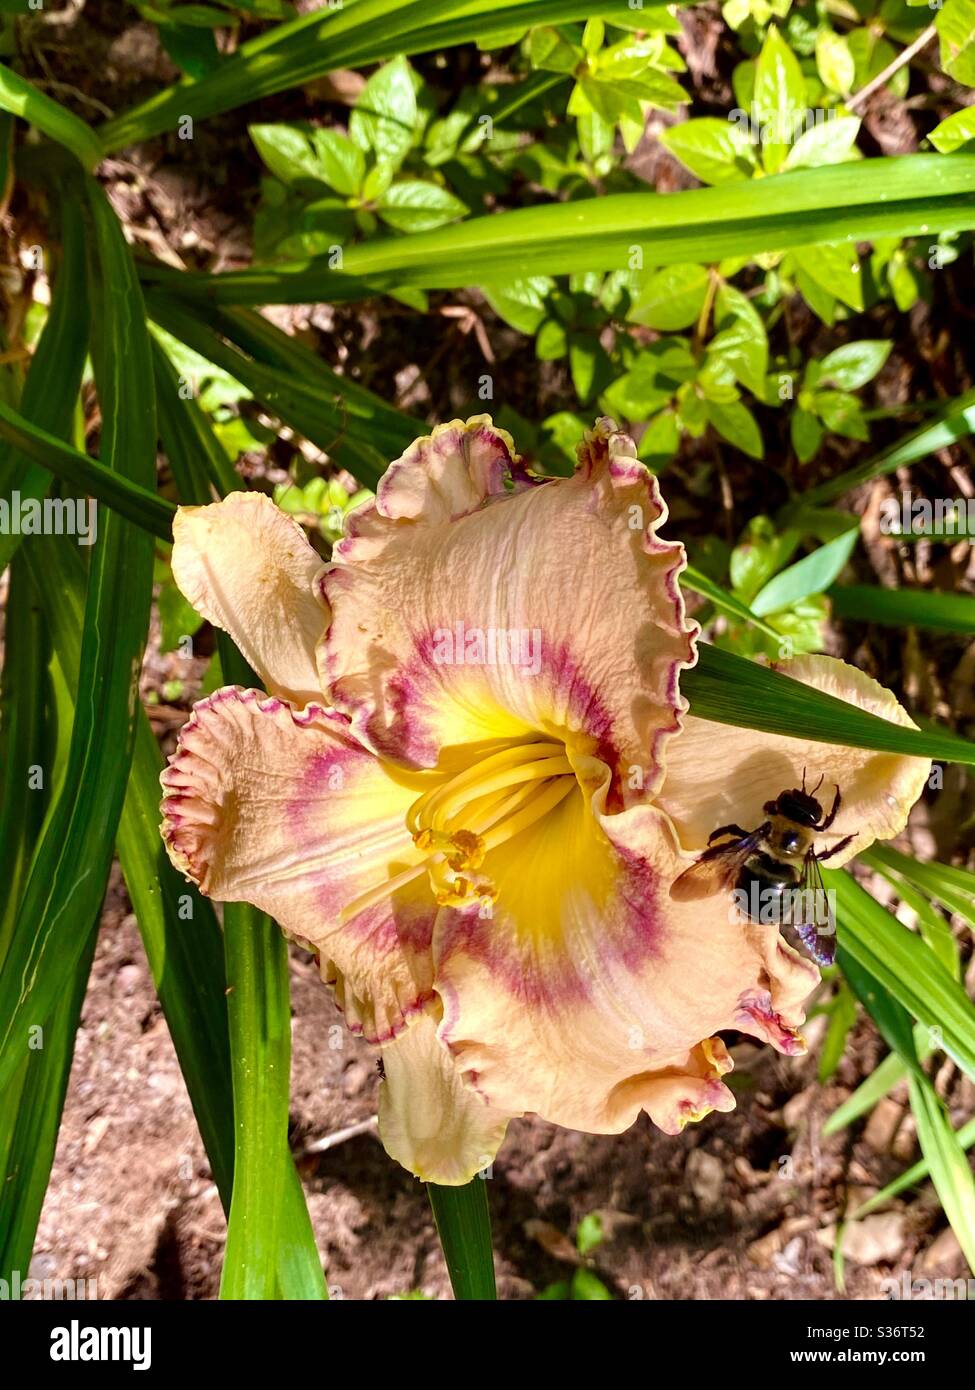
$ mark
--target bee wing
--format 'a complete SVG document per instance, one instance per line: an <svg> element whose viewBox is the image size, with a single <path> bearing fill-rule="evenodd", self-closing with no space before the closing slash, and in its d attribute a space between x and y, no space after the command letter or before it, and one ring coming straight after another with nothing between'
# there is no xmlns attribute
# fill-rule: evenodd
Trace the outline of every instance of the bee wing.
<svg viewBox="0 0 975 1390"><path fill-rule="evenodd" d="M836 929L832 910L824 884L820 867L814 853L811 849L805 856L799 888L799 897L793 900L795 906L789 922L806 951L817 964L827 966L834 962L836 949Z"/></svg>
<svg viewBox="0 0 975 1390"><path fill-rule="evenodd" d="M760 836L756 833L743 838L732 840L710 847L687 869L675 880L670 889L671 896L680 901L692 901L710 897L722 890L727 891L734 887L742 865L756 849Z"/></svg>

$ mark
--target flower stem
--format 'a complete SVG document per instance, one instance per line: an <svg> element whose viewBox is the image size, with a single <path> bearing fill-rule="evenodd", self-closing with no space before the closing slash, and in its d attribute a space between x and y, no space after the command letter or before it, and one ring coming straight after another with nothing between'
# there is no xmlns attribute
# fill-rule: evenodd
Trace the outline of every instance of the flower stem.
<svg viewBox="0 0 975 1390"><path fill-rule="evenodd" d="M428 1183L427 1188L454 1293L456 1300L497 1300L486 1181L476 1176L472 1181L461 1187L449 1187Z"/></svg>

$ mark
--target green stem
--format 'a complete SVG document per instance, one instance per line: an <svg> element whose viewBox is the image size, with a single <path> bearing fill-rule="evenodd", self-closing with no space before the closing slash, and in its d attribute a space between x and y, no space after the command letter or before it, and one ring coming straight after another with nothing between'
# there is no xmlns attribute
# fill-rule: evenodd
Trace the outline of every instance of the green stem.
<svg viewBox="0 0 975 1390"><path fill-rule="evenodd" d="M486 1181L476 1177L463 1187L447 1187L429 1183L427 1189L456 1300L497 1300Z"/></svg>

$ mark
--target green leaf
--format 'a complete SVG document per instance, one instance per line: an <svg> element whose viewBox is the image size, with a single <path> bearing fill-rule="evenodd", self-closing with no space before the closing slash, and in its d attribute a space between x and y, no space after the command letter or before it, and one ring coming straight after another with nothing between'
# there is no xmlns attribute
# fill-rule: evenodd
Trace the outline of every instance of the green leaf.
<svg viewBox="0 0 975 1390"><path fill-rule="evenodd" d="M915 462L971 434L975 429L975 388L939 406L927 423L887 449L863 463L804 493L803 505L813 506L832 501L865 482Z"/></svg>
<svg viewBox="0 0 975 1390"><path fill-rule="evenodd" d="M824 431L817 417L812 413L797 407L793 413L790 422L790 432L792 443L800 462L805 463L815 456L823 440Z"/></svg>
<svg viewBox="0 0 975 1390"><path fill-rule="evenodd" d="M501 283L484 284L480 287L488 302L498 315L522 333L532 334L537 331L547 312L546 298L554 287L554 282L546 276L536 276L525 279L517 279Z"/></svg>
<svg viewBox="0 0 975 1390"><path fill-rule="evenodd" d="M88 494L144 530L163 539L171 539L171 525L175 507L152 492L59 440L0 402L0 436L44 469Z"/></svg>
<svg viewBox="0 0 975 1390"><path fill-rule="evenodd" d="M248 40L212 74L195 84L176 84L103 125L99 132L108 153L176 127L184 116L199 120L285 90L300 88L329 72L348 67L360 68L398 55L421 54L480 40L487 47L517 42L528 27L525 0L429 0L355 0L340 7L324 6ZM532 24L567 23L600 14L621 13L620 0L530 0ZM667 16L664 6L646 3L639 18L648 21Z"/></svg>
<svg viewBox="0 0 975 1390"><path fill-rule="evenodd" d="M577 396L581 404L587 404L607 383L612 373L612 368L605 350L594 336L575 333L569 339L570 373Z"/></svg>
<svg viewBox="0 0 975 1390"><path fill-rule="evenodd" d="M855 1023L857 1015L856 997L842 982L830 1009L828 1030L820 1053L818 1069L818 1081L822 1085L829 1081L836 1071L845 1051L848 1036Z"/></svg>
<svg viewBox="0 0 975 1390"><path fill-rule="evenodd" d="M798 61L776 27L770 25L756 63L753 105L757 119L762 123L763 161L767 173L775 173L781 167L799 128L806 108L806 85Z"/></svg>
<svg viewBox="0 0 975 1390"><path fill-rule="evenodd" d="M313 132L310 128L292 124L255 124L248 127L248 132L262 159L272 173L286 184L299 180L314 180L335 186L326 174L326 168L317 148L317 136L326 132ZM363 152L357 151L364 169Z"/></svg>
<svg viewBox="0 0 975 1390"><path fill-rule="evenodd" d="M104 156L105 151L97 135L80 119L38 90L30 83L0 63L0 109L22 118L44 134L73 153L85 169L95 169Z"/></svg>
<svg viewBox="0 0 975 1390"><path fill-rule="evenodd" d="M855 245L833 243L806 247L797 259L803 270L823 289L853 309L860 311L864 308L862 279L858 253Z"/></svg>
<svg viewBox="0 0 975 1390"><path fill-rule="evenodd" d="M819 362L818 380L822 383L828 381L843 391L853 391L864 385L875 377L884 365L891 351L892 342L884 340L859 340L842 346L834 350Z"/></svg>
<svg viewBox="0 0 975 1390"><path fill-rule="evenodd" d="M963 148L970 142L975 141L975 107L967 106L953 113L939 124L927 137L933 146L943 154L949 154Z"/></svg>
<svg viewBox="0 0 975 1390"><path fill-rule="evenodd" d="M813 399L814 409L829 430L847 437L863 441L869 439L869 430L863 415L861 403L857 397L845 391L822 390L814 392Z"/></svg>
<svg viewBox="0 0 975 1390"><path fill-rule="evenodd" d="M360 192L366 171L365 160L362 150L346 135L338 130L317 128L312 132L312 141L318 158L321 178L344 197L352 197Z"/></svg>
<svg viewBox="0 0 975 1390"><path fill-rule="evenodd" d="M575 1239L576 1247L580 1254L585 1255L589 1254L603 1242L605 1235L602 1219L598 1212L591 1212L582 1217L577 1226Z"/></svg>
<svg viewBox="0 0 975 1390"><path fill-rule="evenodd" d="M349 135L362 149L371 149L380 163L392 168L398 168L414 141L418 119L418 110L411 68L405 56L401 55L379 69L367 82L359 96L349 122Z"/></svg>
<svg viewBox="0 0 975 1390"><path fill-rule="evenodd" d="M816 167L848 161L857 157L856 139L861 123L857 116L832 117L804 131L794 143L782 166L787 170L805 167Z"/></svg>
<svg viewBox="0 0 975 1390"><path fill-rule="evenodd" d="M855 526L778 573L765 585L752 601L753 611L763 617L789 607L810 595L825 592L846 566L859 538L859 528Z"/></svg>
<svg viewBox="0 0 975 1390"><path fill-rule="evenodd" d="M676 264L652 274L635 297L628 315L630 321L660 330L671 331L685 328L696 322L704 304L709 281L708 267L694 264Z"/></svg>
<svg viewBox="0 0 975 1390"><path fill-rule="evenodd" d="M941 65L946 73L956 81L971 87L975 85L975 0L948 0L935 16L935 24L939 36Z"/></svg>
<svg viewBox="0 0 975 1390"><path fill-rule="evenodd" d="M494 1271L487 1189L487 1181L476 1176L471 1182L459 1187L447 1187L428 1183L427 1188L456 1300L495 1300L497 1296Z"/></svg>
<svg viewBox="0 0 975 1390"><path fill-rule="evenodd" d="M702 572L688 565L681 574L680 581L682 586L695 592L710 600L714 605L736 619L753 625L773 640L778 640L780 634L759 617L739 598L723 589Z"/></svg>
<svg viewBox="0 0 975 1390"><path fill-rule="evenodd" d="M782 673L703 642L698 647L698 664L681 676L681 692L689 698L693 715L727 725L753 728L824 743L873 749L975 766L975 743L940 728L914 729L894 724L847 702L813 689Z"/></svg>
<svg viewBox="0 0 975 1390"><path fill-rule="evenodd" d="M816 36L815 53L817 70L823 83L830 91L843 95L852 91L855 80L855 61L845 38L828 27L821 27Z"/></svg>
<svg viewBox="0 0 975 1390"><path fill-rule="evenodd" d="M929 1169L929 1173L952 1229L964 1253L971 1272L975 1273L975 1179L963 1147L953 1129L945 1105L926 1076L913 1076L909 1077L910 1100L917 1127L918 1139Z"/></svg>
<svg viewBox="0 0 975 1390"><path fill-rule="evenodd" d="M912 626L954 633L975 634L975 598L966 594L944 593L938 591L889 589L868 585L836 586L830 593L836 616L904 628Z"/></svg>
<svg viewBox="0 0 975 1390"><path fill-rule="evenodd" d="M878 982L912 1017L932 1031L937 1043L970 1079L975 1073L975 1009L963 990L919 936L911 932L879 905L847 872L823 868L825 886L836 891L839 947Z"/></svg>
<svg viewBox="0 0 975 1390"><path fill-rule="evenodd" d="M400 231L419 232L430 230L462 217L468 212L467 206L447 190L434 183L418 180L403 180L392 185L376 204L377 211L384 222Z"/></svg>
<svg viewBox="0 0 975 1390"><path fill-rule="evenodd" d="M750 456L757 459L764 457L764 447L760 429L750 410L740 400L724 403L709 401L707 407L708 419L720 435L727 441Z"/></svg>
<svg viewBox="0 0 975 1390"><path fill-rule="evenodd" d="M153 544L150 536L110 512L101 522L99 541L93 549L84 624L75 718L65 779L36 851L0 988L0 1086L6 1084L24 1060L29 1024L47 1021L67 989L98 920L124 796L134 739L139 674L151 599ZM128 247L100 186L86 183L87 213L91 223L92 353L102 418L102 456L108 467L148 491L155 479L156 430L151 362L143 306Z"/></svg>
<svg viewBox="0 0 975 1390"><path fill-rule="evenodd" d="M737 379L761 400L764 395L764 386L768 365L768 339L763 321L751 302L742 292L722 281L718 288L715 300L715 322L719 330L708 344L708 356L718 356L731 370Z"/></svg>
<svg viewBox="0 0 975 1390"><path fill-rule="evenodd" d="M893 870L918 886L926 895L939 901L947 911L959 915L975 929L975 873L961 867L946 865L939 862L924 862L905 855L885 844L876 844L869 852L882 870Z"/></svg>
<svg viewBox="0 0 975 1390"><path fill-rule="evenodd" d="M756 151L748 130L731 121L714 117L704 117L687 120L660 132L659 140L687 169L705 184L718 185L751 179L757 167Z"/></svg>
<svg viewBox="0 0 975 1390"><path fill-rule="evenodd" d="M345 250L343 272L330 265L328 257L301 263L208 275L182 272L155 263L144 266L144 280L175 290L179 295L226 303L337 302L410 285L431 288L498 283L540 275L631 269L635 247L646 265L702 262L842 239L868 240L884 234L905 235L964 229L975 225L975 156L961 154L950 157L917 155L795 171L750 183L670 194L628 193L527 208L481 217L410 237L371 241ZM853 253L838 248L849 273Z"/></svg>
<svg viewBox="0 0 975 1390"><path fill-rule="evenodd" d="M566 74L574 73L582 58L582 50L574 44L568 41L558 29L550 26L540 26L531 31L529 42L529 57L533 67L547 71Z"/></svg>

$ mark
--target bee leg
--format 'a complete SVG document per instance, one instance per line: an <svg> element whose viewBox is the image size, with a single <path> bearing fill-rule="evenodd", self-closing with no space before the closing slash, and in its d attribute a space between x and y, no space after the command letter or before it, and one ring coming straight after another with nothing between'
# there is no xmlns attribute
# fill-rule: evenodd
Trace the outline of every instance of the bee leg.
<svg viewBox="0 0 975 1390"><path fill-rule="evenodd" d="M814 858L820 862L829 859L847 847L858 836L854 833L846 837L840 841L834 846L828 850L823 852L814 854Z"/></svg>
<svg viewBox="0 0 975 1390"><path fill-rule="evenodd" d="M739 839L747 838L749 832L734 824L730 824L721 827L712 832L708 839L709 846L718 838L725 835L732 835Z"/></svg>
<svg viewBox="0 0 975 1390"><path fill-rule="evenodd" d="M841 801L841 796L839 786L834 784L835 788L835 794L832 806L828 814L821 824L815 827L819 831L826 831L832 824L840 807Z"/></svg>

